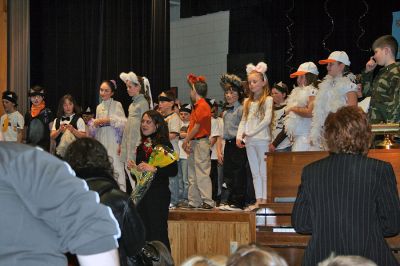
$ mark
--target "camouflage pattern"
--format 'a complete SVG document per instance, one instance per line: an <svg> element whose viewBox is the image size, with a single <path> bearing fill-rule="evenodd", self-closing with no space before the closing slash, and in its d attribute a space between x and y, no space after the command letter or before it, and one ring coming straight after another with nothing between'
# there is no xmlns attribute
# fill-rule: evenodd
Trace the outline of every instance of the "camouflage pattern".
<svg viewBox="0 0 400 266"><path fill-rule="evenodd" d="M361 77L363 89L363 96L371 96L371 99L369 111L369 118L371 123L378 123L382 122L386 123L391 122L400 122L400 63L396 62L388 66L381 68L373 80L373 70L368 73L363 72Z"/></svg>

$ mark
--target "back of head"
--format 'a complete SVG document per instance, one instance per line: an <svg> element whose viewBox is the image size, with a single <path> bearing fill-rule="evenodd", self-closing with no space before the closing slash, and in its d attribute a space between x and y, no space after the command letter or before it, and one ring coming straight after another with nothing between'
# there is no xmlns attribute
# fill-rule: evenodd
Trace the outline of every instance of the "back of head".
<svg viewBox="0 0 400 266"><path fill-rule="evenodd" d="M111 163L106 149L100 142L95 139L91 138L80 138L69 145L67 149L65 154L64 159L74 170L79 177L89 177L99 175L105 175L108 177L113 177L113 173L114 171L112 163Z"/></svg>
<svg viewBox="0 0 400 266"><path fill-rule="evenodd" d="M372 46L373 51L374 50L377 48L382 48L380 49L387 47L391 50L392 54L393 57L396 58L398 50L398 43L396 39L391 35L384 35L375 40Z"/></svg>
<svg viewBox="0 0 400 266"><path fill-rule="evenodd" d="M194 256L184 261L181 265L184 266L222 266L226 265L227 259L226 257L221 255L217 255L217 256L208 257L202 256Z"/></svg>
<svg viewBox="0 0 400 266"><path fill-rule="evenodd" d="M324 137L327 145L330 152L336 153L359 154L366 155L368 152L372 137L371 128L368 121L367 116L360 107L354 106L344 106L346 107L339 108L336 113L330 113L325 120L324 129L325 127Z"/></svg>
<svg viewBox="0 0 400 266"><path fill-rule="evenodd" d="M335 257L333 253L329 258L319 263L318 266L377 266L377 264L370 260L360 256L337 256Z"/></svg>
<svg viewBox="0 0 400 266"><path fill-rule="evenodd" d="M237 248L239 249L229 257L226 266L256 266L260 265L271 266L288 266L285 260L275 253L261 249L253 245L248 245Z"/></svg>
<svg viewBox="0 0 400 266"><path fill-rule="evenodd" d="M208 88L205 77L203 76L197 76L193 74L189 74L187 78L187 80L192 89L194 89L199 96L203 98L205 98L207 95Z"/></svg>

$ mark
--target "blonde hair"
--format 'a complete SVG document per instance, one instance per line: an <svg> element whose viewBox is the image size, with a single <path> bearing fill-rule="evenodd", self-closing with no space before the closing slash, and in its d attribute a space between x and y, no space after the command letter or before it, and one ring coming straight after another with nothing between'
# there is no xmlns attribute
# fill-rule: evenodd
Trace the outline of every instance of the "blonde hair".
<svg viewBox="0 0 400 266"><path fill-rule="evenodd" d="M337 256L336 257L334 253L332 253L329 258L326 259L318 264L318 266L377 266L377 264L370 260L366 258L359 256Z"/></svg>
<svg viewBox="0 0 400 266"><path fill-rule="evenodd" d="M217 255L209 258L208 258L204 256L194 256L189 258L182 263L181 266L222 266L226 265L227 260L227 256Z"/></svg>
<svg viewBox="0 0 400 266"><path fill-rule="evenodd" d="M253 245L248 245L237 248L239 249L236 252L230 256L226 264L228 266L256 266L260 265L271 266L287 266L287 262L284 259L274 252L261 249Z"/></svg>
<svg viewBox="0 0 400 266"><path fill-rule="evenodd" d="M270 90L268 80L266 77L264 80L264 76L261 72L253 71L248 74L248 76L249 76L253 74L257 74L261 77L263 81L266 81L265 86L264 84L262 94L258 100L258 109L256 114L260 117L260 121L261 120L263 119L265 115L265 111L264 104L267 98L270 94ZM249 111L250 103L254 101L255 101L255 97L254 93L249 90L249 95L248 99L244 102L243 113L245 119L247 119L247 118Z"/></svg>

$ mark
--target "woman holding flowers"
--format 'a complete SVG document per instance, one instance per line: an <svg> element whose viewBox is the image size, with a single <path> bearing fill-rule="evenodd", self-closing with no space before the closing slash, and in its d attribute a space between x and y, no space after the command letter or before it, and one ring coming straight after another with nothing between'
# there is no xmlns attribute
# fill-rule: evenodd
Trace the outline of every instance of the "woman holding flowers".
<svg viewBox="0 0 400 266"><path fill-rule="evenodd" d="M170 251L170 246L168 236L168 223L167 225L170 199L171 196L169 188L169 177L176 176L177 172L177 164L176 160L164 167L156 166L152 165L149 161L156 146L163 146L167 150L173 150L173 146L169 140L169 132L168 127L162 116L157 111L149 110L142 115L141 124L141 142L136 151L136 163L132 160L128 161L128 168L141 172L146 171L154 174L154 179L151 183L147 191L141 199L137 206L137 209L142 219L146 229L146 241L158 240L164 243Z"/></svg>

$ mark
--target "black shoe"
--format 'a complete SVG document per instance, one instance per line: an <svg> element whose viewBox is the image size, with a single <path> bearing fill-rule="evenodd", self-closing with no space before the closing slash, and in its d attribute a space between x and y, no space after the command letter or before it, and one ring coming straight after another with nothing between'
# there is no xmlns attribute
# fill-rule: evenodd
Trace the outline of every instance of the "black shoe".
<svg viewBox="0 0 400 266"><path fill-rule="evenodd" d="M214 207L204 202L199 206L199 209L204 210L210 210L214 209Z"/></svg>

